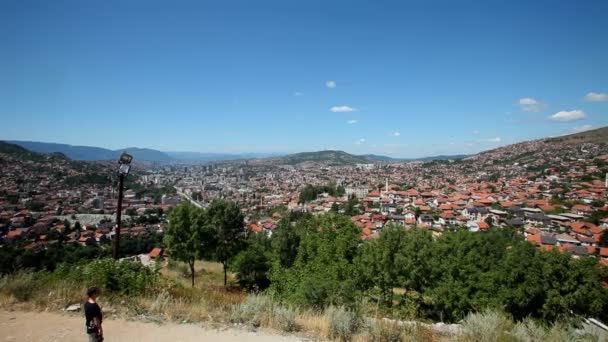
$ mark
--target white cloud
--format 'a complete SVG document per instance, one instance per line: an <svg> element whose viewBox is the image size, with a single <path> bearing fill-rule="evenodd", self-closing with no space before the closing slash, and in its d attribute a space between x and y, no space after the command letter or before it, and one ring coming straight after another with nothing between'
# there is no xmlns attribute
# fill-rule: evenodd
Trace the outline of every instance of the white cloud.
<svg viewBox="0 0 608 342"><path fill-rule="evenodd" d="M360 139L358 139L355 143L356 145L360 145L364 143L365 143L366 139L362 138Z"/></svg>
<svg viewBox="0 0 608 342"><path fill-rule="evenodd" d="M353 107L347 106L334 106L330 108L330 111L333 112L337 113L338 112L351 112L358 111L358 109Z"/></svg>
<svg viewBox="0 0 608 342"><path fill-rule="evenodd" d="M474 130L473 133L474 134L476 135L479 134L479 130Z"/></svg>
<svg viewBox="0 0 608 342"><path fill-rule="evenodd" d="M396 132L398 131L391 133L391 135L396 137L400 136L400 132Z"/></svg>
<svg viewBox="0 0 608 342"><path fill-rule="evenodd" d="M329 88L336 88L337 85L335 81L329 80L331 81L328 81L324 84Z"/></svg>
<svg viewBox="0 0 608 342"><path fill-rule="evenodd" d="M293 95L297 97L299 97L304 96L304 93L300 92L294 92L294 93Z"/></svg>
<svg viewBox="0 0 608 342"><path fill-rule="evenodd" d="M546 106L545 104L535 99L531 98L520 98L518 102L522 111L527 112L539 112L543 110Z"/></svg>
<svg viewBox="0 0 608 342"><path fill-rule="evenodd" d="M490 138L478 140L481 142L487 142L496 143L501 142L502 139L499 137L493 137L495 138Z"/></svg>
<svg viewBox="0 0 608 342"><path fill-rule="evenodd" d="M608 100L608 93L600 93L590 92L585 96L585 100L591 102L607 102Z"/></svg>
<svg viewBox="0 0 608 342"><path fill-rule="evenodd" d="M593 126L588 124L577 127L574 127L573 130L575 132L582 132L587 131L593 129Z"/></svg>
<svg viewBox="0 0 608 342"><path fill-rule="evenodd" d="M358 123L358 120L356 119L351 119L353 120L349 120L348 119L347 124L349 124L349 125Z"/></svg>
<svg viewBox="0 0 608 342"><path fill-rule="evenodd" d="M548 117L550 121L562 122L566 122L580 120L586 117L586 115L584 111L580 110L573 110L571 111L560 111Z"/></svg>

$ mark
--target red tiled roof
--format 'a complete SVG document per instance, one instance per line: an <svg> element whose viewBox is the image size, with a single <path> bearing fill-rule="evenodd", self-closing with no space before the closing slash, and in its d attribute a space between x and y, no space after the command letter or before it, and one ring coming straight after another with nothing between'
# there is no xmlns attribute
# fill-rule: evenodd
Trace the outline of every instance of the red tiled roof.
<svg viewBox="0 0 608 342"><path fill-rule="evenodd" d="M530 235L527 237L527 241L536 245L539 246L541 245L541 236L540 234L538 235Z"/></svg>
<svg viewBox="0 0 608 342"><path fill-rule="evenodd" d="M155 247L157 248L153 248L151 252L150 250L149 256L152 258L155 258L163 255L163 249L161 248Z"/></svg>

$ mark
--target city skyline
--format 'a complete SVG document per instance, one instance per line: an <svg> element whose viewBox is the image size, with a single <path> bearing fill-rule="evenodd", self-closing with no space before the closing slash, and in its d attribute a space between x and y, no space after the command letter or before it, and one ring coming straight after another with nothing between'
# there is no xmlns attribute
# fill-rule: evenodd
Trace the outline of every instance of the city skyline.
<svg viewBox="0 0 608 342"><path fill-rule="evenodd" d="M161 150L227 153L290 153L331 149L357 154L369 153L407 158L446 154L469 154L525 140L561 135L608 125L608 68L608 45L600 43L608 28L603 16L608 4L600 1L563 4L517 2L457 3L444 1L375 4L346 2L291 4L280 2L215 4L184 2L175 7L159 2L131 2L112 5L69 1L57 4L9 1L0 3L0 26L3 36L0 77L0 139L41 141L117 149L132 146Z"/></svg>

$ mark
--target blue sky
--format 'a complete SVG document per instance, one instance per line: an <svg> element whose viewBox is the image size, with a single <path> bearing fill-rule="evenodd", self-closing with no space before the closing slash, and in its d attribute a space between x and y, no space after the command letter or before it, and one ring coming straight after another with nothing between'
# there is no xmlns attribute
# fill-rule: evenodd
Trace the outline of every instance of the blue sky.
<svg viewBox="0 0 608 342"><path fill-rule="evenodd" d="M174 151L229 152L293 152L331 149L405 157L475 152L519 141L608 125L608 1L329 1L52 1L0 0L0 139L44 141L115 148L134 146Z"/></svg>

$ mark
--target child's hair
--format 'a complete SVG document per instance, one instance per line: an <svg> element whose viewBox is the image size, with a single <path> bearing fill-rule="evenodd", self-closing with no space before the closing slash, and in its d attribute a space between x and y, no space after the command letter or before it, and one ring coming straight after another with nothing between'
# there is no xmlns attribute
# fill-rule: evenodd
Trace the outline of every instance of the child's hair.
<svg viewBox="0 0 608 342"><path fill-rule="evenodd" d="M91 287L87 289L87 295L90 299L93 296L98 294L99 293L99 289L96 287Z"/></svg>

